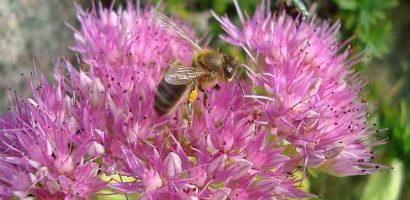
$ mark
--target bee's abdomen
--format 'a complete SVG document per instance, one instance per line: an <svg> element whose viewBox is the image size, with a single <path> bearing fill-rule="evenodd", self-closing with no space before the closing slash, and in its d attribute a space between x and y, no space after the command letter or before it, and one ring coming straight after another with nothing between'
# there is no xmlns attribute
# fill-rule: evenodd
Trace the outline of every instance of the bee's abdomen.
<svg viewBox="0 0 410 200"><path fill-rule="evenodd" d="M157 114L160 116L167 114L173 108L179 103L181 99L184 95L188 87L189 86L185 84L183 85L173 85L166 83L163 78L158 85L155 93L154 104L154 108Z"/></svg>

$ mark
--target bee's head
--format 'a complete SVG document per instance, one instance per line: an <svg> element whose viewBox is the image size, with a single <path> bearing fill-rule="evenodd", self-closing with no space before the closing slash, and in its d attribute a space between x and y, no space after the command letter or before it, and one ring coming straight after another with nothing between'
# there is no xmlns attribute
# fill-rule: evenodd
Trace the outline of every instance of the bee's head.
<svg viewBox="0 0 410 200"><path fill-rule="evenodd" d="M231 81L235 75L236 72L238 67L238 63L237 62L232 56L228 55L224 55L224 77L226 81Z"/></svg>

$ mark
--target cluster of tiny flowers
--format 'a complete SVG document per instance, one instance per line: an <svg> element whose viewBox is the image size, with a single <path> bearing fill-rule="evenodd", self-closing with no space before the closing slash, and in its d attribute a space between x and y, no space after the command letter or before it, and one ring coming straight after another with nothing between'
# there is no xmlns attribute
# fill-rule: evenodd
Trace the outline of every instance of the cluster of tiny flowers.
<svg viewBox="0 0 410 200"><path fill-rule="evenodd" d="M255 94L248 95L259 102L258 110L265 114L261 121L276 129L274 135L294 147L297 153L293 159L304 167L321 169L338 176L369 174L386 167L371 163L374 156L370 147L381 143L369 141L370 135L376 132L370 129L367 123L366 101L360 98L360 93L363 85L352 73L350 67L361 60L360 55L349 57L349 48L344 48L346 43L340 44L337 37L339 32L340 24L331 25L327 22L317 25L314 19L305 22L293 19L285 14L275 15L266 10L265 6L261 5L252 18L248 19L241 18L242 28L237 27L226 17L215 16L228 34L220 37L229 43L242 48L246 51L256 67L256 71L249 69L248 74L254 85Z"/></svg>
<svg viewBox="0 0 410 200"><path fill-rule="evenodd" d="M73 29L76 43L70 48L78 53L80 62L76 68L68 59L57 60L55 64L54 81L50 84L37 66L29 79L33 97L26 100L15 96L11 111L0 119L0 197L5 199L35 197L39 199L91 199L99 195L115 194L136 195L141 199L180 199L184 200L207 199L278 199L315 197L297 187L304 178L294 176L296 170L311 168L319 168L333 174L344 176L371 173L383 167L370 163L373 156L370 149L371 143L367 140L371 132L366 123L365 104L358 100L359 85L350 80L349 67L354 61L347 61L348 52L338 53L341 47L336 38L339 26L317 25L313 22L301 22L283 14L278 17L264 11L265 7L260 7L252 19L245 19L239 11L243 26L242 31L227 19L216 16L228 34L224 39L230 43L244 48L255 63L255 70L249 69L250 80L241 80L246 96L242 96L240 87L233 83L221 84L220 90L210 90L205 101L201 96L195 104L193 123L189 128L183 116L184 104L168 116L158 117L153 108L156 87L170 63L177 60L190 66L193 51L160 26L151 16L150 7L143 8L128 1L126 9L113 10L95 6L90 12L77 7L80 29ZM187 25L178 22L181 28L195 37Z"/></svg>

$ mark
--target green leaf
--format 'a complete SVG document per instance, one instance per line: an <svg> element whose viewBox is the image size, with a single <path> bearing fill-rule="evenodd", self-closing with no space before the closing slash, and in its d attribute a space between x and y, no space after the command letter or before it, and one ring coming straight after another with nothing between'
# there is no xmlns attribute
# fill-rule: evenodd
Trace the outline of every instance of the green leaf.
<svg viewBox="0 0 410 200"><path fill-rule="evenodd" d="M392 162L394 169L387 171L377 173L372 175L369 179L365 188L364 193L361 200L393 200L398 199L400 193L400 189L402 184L402 180L404 175L403 168L403 164L399 161L396 160Z"/></svg>
<svg viewBox="0 0 410 200"><path fill-rule="evenodd" d="M341 9L346 10L352 11L357 10L358 6L357 0L334 0L334 1Z"/></svg>
<svg viewBox="0 0 410 200"><path fill-rule="evenodd" d="M400 116L400 122L401 124L405 124L407 120L408 115L407 110L407 103L406 105L405 101L401 101L400 104L401 115Z"/></svg>

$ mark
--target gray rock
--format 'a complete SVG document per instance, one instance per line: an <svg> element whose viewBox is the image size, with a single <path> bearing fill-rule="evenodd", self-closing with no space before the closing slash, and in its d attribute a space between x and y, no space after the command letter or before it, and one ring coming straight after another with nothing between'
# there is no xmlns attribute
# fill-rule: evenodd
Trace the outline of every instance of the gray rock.
<svg viewBox="0 0 410 200"><path fill-rule="evenodd" d="M4 111L5 107L10 103L10 93L7 89L17 90L20 95L29 96L27 82L21 77L20 73L29 74L33 69L33 58L42 65L42 70L47 76L51 75L53 59L59 56L72 56L72 52L67 47L72 44L73 37L71 30L64 25L65 20L71 24L76 22L73 2L68 0L0 0L0 99L0 110Z"/></svg>

